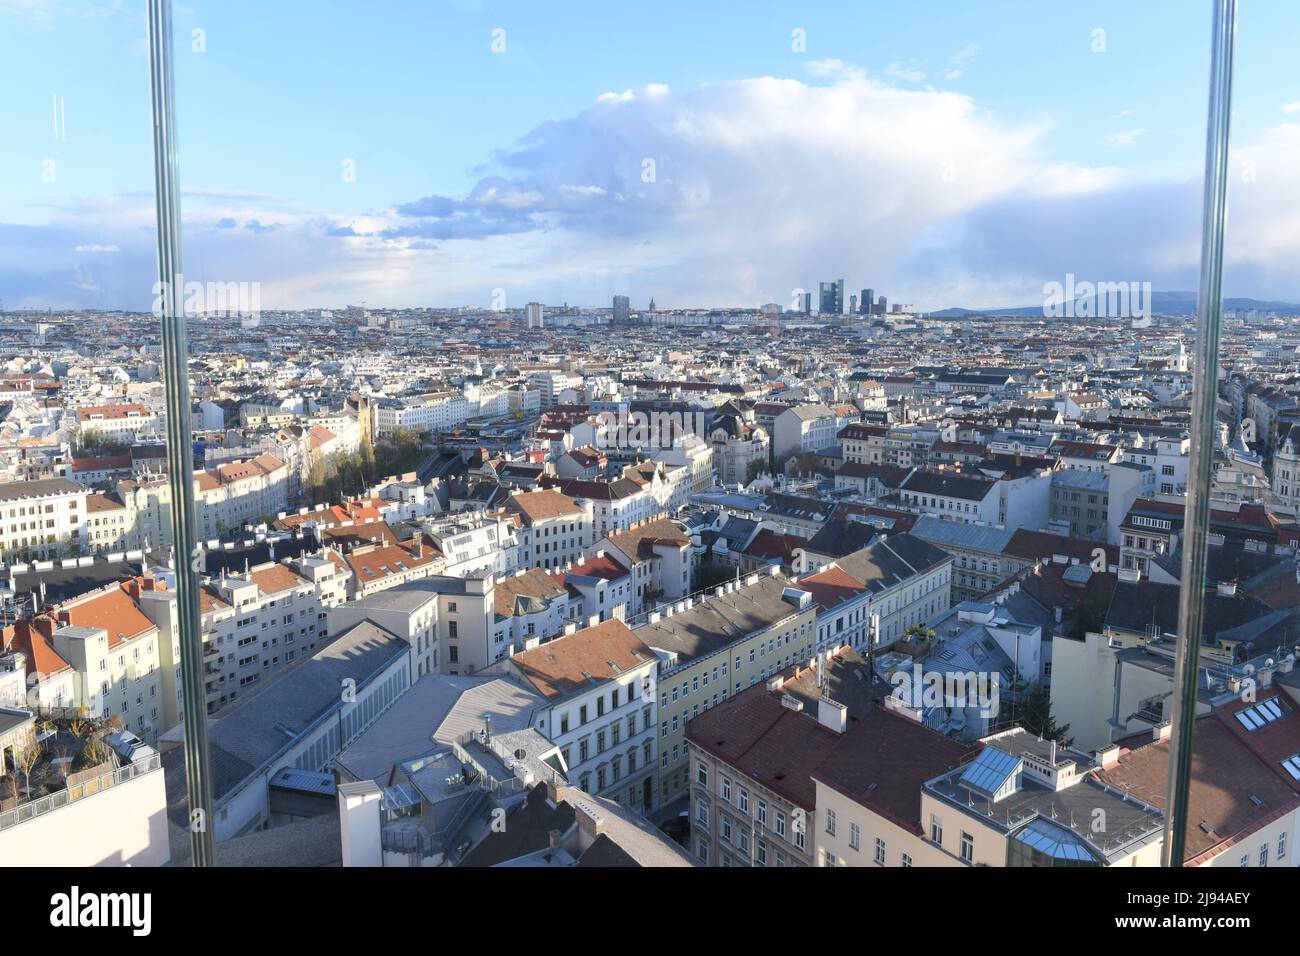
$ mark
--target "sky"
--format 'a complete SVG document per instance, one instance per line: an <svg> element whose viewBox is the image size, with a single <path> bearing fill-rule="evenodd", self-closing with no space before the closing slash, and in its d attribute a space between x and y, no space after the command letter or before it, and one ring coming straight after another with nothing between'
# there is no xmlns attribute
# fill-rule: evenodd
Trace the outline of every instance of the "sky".
<svg viewBox="0 0 1300 956"><path fill-rule="evenodd" d="M1211 25L1209 0L1154 0L1076 4L952 0L535 2L475 0L191 0L175 4L175 65L186 280L259 283L262 308L561 305L607 306L615 293L664 307L788 305L829 278L923 310L1036 304L1051 281L1148 281L1156 291L1196 288ZM143 0L0 0L0 300L5 308L149 308L156 269L146 18ZM1293 69L1300 5L1289 0L1240 0L1237 36L1224 294L1300 302L1300 72Z"/></svg>

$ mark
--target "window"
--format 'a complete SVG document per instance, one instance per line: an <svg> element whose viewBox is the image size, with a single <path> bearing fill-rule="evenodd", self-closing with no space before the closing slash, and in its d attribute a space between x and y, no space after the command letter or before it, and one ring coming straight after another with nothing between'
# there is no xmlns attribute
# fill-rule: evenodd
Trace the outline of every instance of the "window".
<svg viewBox="0 0 1300 956"><path fill-rule="evenodd" d="M858 850L860 846L860 826L856 823L850 823L850 833L849 844L851 849Z"/></svg>
<svg viewBox="0 0 1300 956"><path fill-rule="evenodd" d="M731 781L725 777L721 777L721 797L729 803L731 800Z"/></svg>
<svg viewBox="0 0 1300 956"><path fill-rule="evenodd" d="M901 854L900 863L901 866L906 868L912 866L912 858L905 852Z"/></svg>
<svg viewBox="0 0 1300 956"><path fill-rule="evenodd" d="M874 862L880 865L884 865L886 861L886 845L883 839L877 837L875 840L875 845Z"/></svg>
<svg viewBox="0 0 1300 956"><path fill-rule="evenodd" d="M757 808L756 815L758 824L766 826L767 821L767 805L765 801L761 799L757 801ZM1279 855L1281 855L1281 851L1279 851Z"/></svg>
<svg viewBox="0 0 1300 956"><path fill-rule="evenodd" d="M784 812L778 810L775 815L775 831L778 836L784 837L786 833L786 818Z"/></svg>
<svg viewBox="0 0 1300 956"><path fill-rule="evenodd" d="M825 832L833 837L836 833L836 814L834 810L828 807L825 814Z"/></svg>
<svg viewBox="0 0 1300 956"><path fill-rule="evenodd" d="M1269 844L1265 843L1260 846L1259 855L1259 867L1267 867L1269 858Z"/></svg>
<svg viewBox="0 0 1300 956"><path fill-rule="evenodd" d="M970 834L963 831L960 837L960 850L961 858L967 862L973 862L973 838Z"/></svg>
<svg viewBox="0 0 1300 956"><path fill-rule="evenodd" d="M933 843L942 845L943 839L943 834L942 823L940 819L937 815L932 815L930 827L930 838Z"/></svg>
<svg viewBox="0 0 1300 956"><path fill-rule="evenodd" d="M708 783L708 773L706 765L702 763L697 765L697 783L703 786L707 787Z"/></svg>

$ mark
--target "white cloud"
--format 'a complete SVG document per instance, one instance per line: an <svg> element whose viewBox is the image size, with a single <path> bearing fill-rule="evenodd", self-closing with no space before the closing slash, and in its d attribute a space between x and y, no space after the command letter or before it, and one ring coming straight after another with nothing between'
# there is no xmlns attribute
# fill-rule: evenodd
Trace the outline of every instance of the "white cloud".
<svg viewBox="0 0 1300 956"><path fill-rule="evenodd" d="M433 194L384 210L305 209L264 194L201 188L186 208L187 276L200 281L260 281L264 308L367 302L394 305L487 303L494 288L505 288L508 302L605 303L614 292L673 305L788 303L795 289L840 276L926 308L1033 304L1045 281L1066 275L1152 281L1156 289L1193 288L1198 248L1200 170L1141 180L1119 167L1060 162L1046 152L1049 126L1001 121L970 97L951 92L898 88L842 61L820 60L804 65L812 81L760 77L677 92L657 85L610 96L573 116L549 120L492 156L467 194L452 197ZM0 226L0 292L8 305L149 305L154 266L152 195L48 203L45 226ZM1300 256L1300 169L1287 160L1300 152L1300 124L1282 124L1252 143L1235 144L1226 282L1232 293L1300 299L1300 283L1291 266ZM73 249L118 248L108 263Z"/></svg>
<svg viewBox="0 0 1300 956"><path fill-rule="evenodd" d="M1148 131L1144 128L1137 128L1109 133L1105 138L1107 144L1113 146L1127 146L1134 143Z"/></svg>
<svg viewBox="0 0 1300 956"><path fill-rule="evenodd" d="M866 78L866 71L860 67L835 58L826 58L806 61L802 64L806 72L814 78L835 80L852 79L858 80Z"/></svg>
<svg viewBox="0 0 1300 956"><path fill-rule="evenodd" d="M916 61L897 61L889 65L885 71L885 76L913 84L920 84L924 82L927 76L924 63Z"/></svg>
<svg viewBox="0 0 1300 956"><path fill-rule="evenodd" d="M1293 101L1282 104L1282 111L1289 114L1292 113L1300 112L1300 100Z"/></svg>

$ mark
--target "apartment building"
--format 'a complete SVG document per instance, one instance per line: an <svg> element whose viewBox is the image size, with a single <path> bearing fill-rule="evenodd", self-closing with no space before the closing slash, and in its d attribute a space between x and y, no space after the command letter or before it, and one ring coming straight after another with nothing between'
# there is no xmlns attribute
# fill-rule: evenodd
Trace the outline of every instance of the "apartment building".
<svg viewBox="0 0 1300 956"><path fill-rule="evenodd" d="M63 553L79 555L85 545L87 530L87 490L80 485L65 478L48 478L0 484L0 554L9 559L27 557L47 558Z"/></svg>
<svg viewBox="0 0 1300 956"><path fill-rule="evenodd" d="M688 848L703 866L795 867L816 865L815 838L812 829L817 807L812 772L838 746L847 729L868 716L880 692L866 675L865 660L849 648L835 648L784 668L761 685L749 687L690 720L687 732L689 760L691 837Z"/></svg>
<svg viewBox="0 0 1300 956"><path fill-rule="evenodd" d="M217 538L226 532L283 512L288 506L290 470L282 460L271 454L263 454L249 460L239 460L204 471L195 476L195 498L200 520L200 535L205 538Z"/></svg>
<svg viewBox="0 0 1300 956"><path fill-rule="evenodd" d="M1154 475L1157 485L1156 492L1160 494L1179 495L1186 493L1190 452L1190 438L1184 436L1167 438L1158 438L1150 443L1139 435L1131 446L1123 451L1123 461L1148 467Z"/></svg>
<svg viewBox="0 0 1300 956"><path fill-rule="evenodd" d="M554 483L554 489L576 501L591 502L593 534L597 539L618 531L622 531L662 515L665 510L664 504L655 496L648 485L625 474L609 481L576 479L559 480Z"/></svg>
<svg viewBox="0 0 1300 956"><path fill-rule="evenodd" d="M950 739L891 709L877 706L863 715L811 772L816 822L812 829L815 865L827 867L952 866L950 858L939 848L928 842L922 814L922 794L925 781L943 774L968 761L978 747Z"/></svg>
<svg viewBox="0 0 1300 956"><path fill-rule="evenodd" d="M136 537L134 515L116 495L91 493L86 496L86 515L84 525L84 538L86 550L93 554L126 550L131 547Z"/></svg>
<svg viewBox="0 0 1300 956"><path fill-rule="evenodd" d="M797 586L813 595L817 608L817 649L845 645L858 649L866 648L874 633L874 644L899 638L909 626L918 625L950 608L953 557L909 533L884 537L799 579Z"/></svg>
<svg viewBox="0 0 1300 956"><path fill-rule="evenodd" d="M157 435L163 431L164 425L162 416L155 413L143 404L128 402L76 408L77 427L82 436L87 438L91 437L119 444L130 444L143 437Z"/></svg>
<svg viewBox="0 0 1300 956"><path fill-rule="evenodd" d="M524 566L554 569L575 562L593 542L594 511L591 500L571 498L557 490L543 490L512 493L505 506L507 512L519 516Z"/></svg>
<svg viewBox="0 0 1300 956"><path fill-rule="evenodd" d="M539 568L530 568L499 580L494 590L493 645L503 654L511 648L522 648L530 642L550 640L563 634L567 626L577 621L576 606L566 585L564 571L549 572Z"/></svg>
<svg viewBox="0 0 1300 956"><path fill-rule="evenodd" d="M770 471L770 442L767 432L757 425L745 421L737 414L723 414L715 418L708 432L707 440L713 452L713 467L719 482L726 487L747 483L751 465L757 461L763 471Z"/></svg>
<svg viewBox="0 0 1300 956"><path fill-rule="evenodd" d="M1122 788L1093 774L1098 762L1088 754L1066 748L1016 727L984 739L979 753L965 765L926 781L921 797L921 817L928 849L938 855L935 861L964 866L1092 866L1159 866L1165 815L1149 801L1151 791Z"/></svg>
<svg viewBox="0 0 1300 956"><path fill-rule="evenodd" d="M445 566L442 554L429 545L418 531L413 538L404 542L365 544L352 547L344 552L328 549L327 556L349 573L349 599L362 597L441 573Z"/></svg>
<svg viewBox="0 0 1300 956"><path fill-rule="evenodd" d="M655 789L657 740L655 730L656 673L660 658L621 621L610 620L509 657L507 671L540 693L546 703L535 711L533 725L560 748L569 777L585 792L613 799L628 809L648 812L659 805Z"/></svg>
<svg viewBox="0 0 1300 956"><path fill-rule="evenodd" d="M426 674L438 672L438 609L440 592L435 588L423 586L429 582L425 579L375 593L330 609L327 613L328 634L340 634L365 621L369 621L410 644L414 665L413 679L417 680Z"/></svg>
<svg viewBox="0 0 1300 956"><path fill-rule="evenodd" d="M374 435L378 438L392 438L399 430L415 434L448 430L479 413L479 404L459 392L446 391L421 395L403 399L383 399L372 405Z"/></svg>
<svg viewBox="0 0 1300 956"><path fill-rule="evenodd" d="M924 514L933 514L955 522L994 525L999 523L999 505L998 482L983 476L932 471L914 471L903 483L899 492L902 503Z"/></svg>
<svg viewBox="0 0 1300 956"><path fill-rule="evenodd" d="M951 579L953 603L978 599L1012 575L1019 563L1008 560L1005 552L1014 535L1018 533L1014 530L970 525L930 516L920 516L911 530L912 535L940 549L953 556Z"/></svg>
<svg viewBox="0 0 1300 956"><path fill-rule="evenodd" d="M586 550L588 558L604 553L629 571L631 590L625 616L634 619L660 602L677 600L691 593L693 574L691 542L676 522L667 518L660 518L603 537Z"/></svg>
<svg viewBox="0 0 1300 956"><path fill-rule="evenodd" d="M281 459L268 453L249 460L238 460L196 473L194 483L199 536L204 539L217 539L247 524L255 524L284 512L288 505L291 470ZM170 484L165 478L143 477L137 480L126 480L118 482L115 498L125 506L132 529L128 542L131 547L163 547L172 543ZM114 510L100 503L101 510Z"/></svg>
<svg viewBox="0 0 1300 956"><path fill-rule="evenodd" d="M266 562L236 574L224 573L204 580L199 591L206 705L209 714L217 715L241 698L250 695L284 668L313 653L327 641L326 609L339 603L346 589L345 572L326 559L306 556L296 561ZM176 598L171 590L142 590L137 597L140 610L158 627L166 643L179 644ZM178 669L179 659L165 658L164 664Z"/></svg>
<svg viewBox="0 0 1300 956"><path fill-rule="evenodd" d="M825 404L796 405L783 411L774 418L772 434L775 459L779 465L789 458L807 452L819 452L834 446L838 434L846 425L859 419L862 413L856 406L848 405L829 406Z"/></svg>
<svg viewBox="0 0 1300 956"><path fill-rule="evenodd" d="M452 515L432 517L421 523L428 539L443 555L445 573L451 575L465 575L473 570L490 569L498 578L510 575L525 566L522 541L514 519L500 514L477 512L458 512Z"/></svg>
<svg viewBox="0 0 1300 956"><path fill-rule="evenodd" d="M634 600L632 577L630 570L605 551L597 550L593 555L584 558L563 570L562 577L565 586L572 596L570 603L570 616L588 626L608 619L627 620Z"/></svg>
<svg viewBox="0 0 1300 956"><path fill-rule="evenodd" d="M172 662L178 660L179 648L174 635L164 634L136 605L139 594L157 589L160 584L150 575L108 585L59 605L52 611L19 621L4 631L6 648L23 653L31 703L64 712L81 707L98 717L121 716L127 729L153 744L159 733L174 723L179 712L179 674Z"/></svg>
<svg viewBox="0 0 1300 956"><path fill-rule="evenodd" d="M660 802L668 802L686 795L690 788L686 724L713 707L813 653L816 637L816 607L811 595L774 570L718 587L711 594L688 598L650 613L646 622L635 629L638 637L664 657L658 674L659 768Z"/></svg>

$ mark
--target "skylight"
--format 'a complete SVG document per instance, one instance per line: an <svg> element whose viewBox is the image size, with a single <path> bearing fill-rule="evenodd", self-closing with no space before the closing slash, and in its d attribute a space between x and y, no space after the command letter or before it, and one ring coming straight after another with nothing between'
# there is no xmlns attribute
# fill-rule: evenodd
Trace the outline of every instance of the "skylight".
<svg viewBox="0 0 1300 956"><path fill-rule="evenodd" d="M1282 717L1284 713L1276 698L1271 698L1235 713L1236 719L1249 731L1254 731Z"/></svg>

